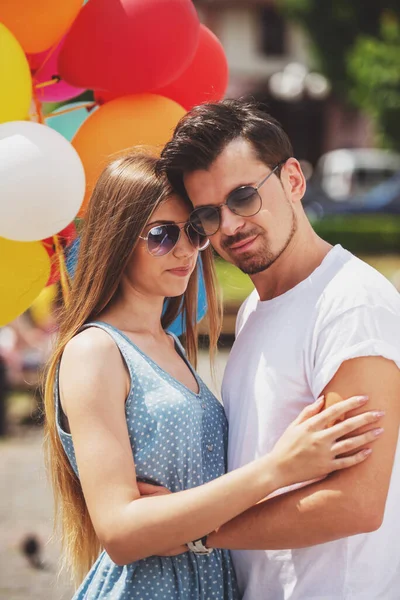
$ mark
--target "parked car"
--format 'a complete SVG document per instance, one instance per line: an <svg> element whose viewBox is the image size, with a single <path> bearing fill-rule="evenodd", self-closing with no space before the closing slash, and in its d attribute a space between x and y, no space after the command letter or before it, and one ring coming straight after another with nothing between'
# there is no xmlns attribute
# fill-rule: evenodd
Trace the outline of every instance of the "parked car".
<svg viewBox="0 0 400 600"><path fill-rule="evenodd" d="M388 179L400 170L400 154L372 148L363 148L361 149L340 149L329 152L321 156L316 166L312 180L312 183L331 199L337 202L346 201L351 197L355 203L357 198L362 196L374 187Z"/></svg>

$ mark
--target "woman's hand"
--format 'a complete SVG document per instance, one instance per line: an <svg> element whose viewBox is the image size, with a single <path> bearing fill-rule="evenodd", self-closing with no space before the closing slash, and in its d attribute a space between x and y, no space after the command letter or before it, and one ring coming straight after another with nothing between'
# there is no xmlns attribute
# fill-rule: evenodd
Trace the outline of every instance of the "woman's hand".
<svg viewBox="0 0 400 600"><path fill-rule="evenodd" d="M286 430L276 444L270 455L274 460L280 477L284 479L283 487L289 485L322 477L333 471L344 469L363 462L372 452L371 448L362 448L375 440L383 433L383 428L373 428L364 433L341 439L366 425L375 423L385 414L381 411L370 411L348 418L341 422L337 423L345 414L365 404L369 399L365 396L356 396L343 401L319 413L323 405L323 397L319 398L316 402L306 407ZM349 452L353 453L349 456L342 456Z"/></svg>

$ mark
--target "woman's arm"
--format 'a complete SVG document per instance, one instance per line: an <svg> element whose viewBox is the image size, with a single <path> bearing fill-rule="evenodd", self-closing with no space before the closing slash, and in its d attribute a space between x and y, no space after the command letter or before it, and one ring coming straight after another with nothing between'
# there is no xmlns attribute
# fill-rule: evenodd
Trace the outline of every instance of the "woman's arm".
<svg viewBox="0 0 400 600"><path fill-rule="evenodd" d="M106 333L94 328L80 333L66 347L61 364L60 385L63 408L67 416L72 434L81 483L93 524L100 541L116 564L126 564L151 555L164 553L170 549L199 538L214 530L255 504L275 490L290 484L324 475L333 470L350 466L365 459L366 455L360 453L347 458L335 459L336 454L358 447L375 438L371 433L338 443L343 445L335 447L336 439L362 425L377 420L372 414L366 413L326 430L326 423L361 404L357 399L348 400L317 415L321 405L311 405L284 434L272 453L202 486L172 494L141 498L136 481L135 469L125 416L125 401L129 388L129 377L116 345Z"/></svg>

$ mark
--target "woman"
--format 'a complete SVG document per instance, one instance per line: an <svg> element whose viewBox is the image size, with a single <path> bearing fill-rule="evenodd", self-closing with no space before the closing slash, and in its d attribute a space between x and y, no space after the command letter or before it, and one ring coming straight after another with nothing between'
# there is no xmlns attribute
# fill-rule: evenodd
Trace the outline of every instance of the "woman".
<svg viewBox="0 0 400 600"><path fill-rule="evenodd" d="M220 314L215 292L215 277L209 243L187 225L190 208L184 200L172 194L165 181L155 175L155 158L142 154L133 154L108 165L98 181L89 205L70 302L61 320L58 345L49 368L46 386L47 451L57 505L61 508L62 534L66 560L79 579L91 568L74 598L99 599L238 599L238 592L228 551L217 550L207 554L205 535L283 486L325 475L330 471L351 466L367 458L365 451L337 460L335 455L359 448L376 437L372 432L336 442L339 437L377 419L373 413L365 413L326 430L327 423L366 401L355 397L320 414L321 401L304 411L282 437L271 454L225 476L226 462L227 425L223 409L191 367L197 361L196 325L197 261L201 252L210 318L210 342L213 350L218 339ZM178 340L165 332L167 327L183 309L186 315L186 356ZM175 493L141 498L137 482L156 483ZM163 315L164 298L170 299ZM199 547L206 555L197 554Z"/></svg>

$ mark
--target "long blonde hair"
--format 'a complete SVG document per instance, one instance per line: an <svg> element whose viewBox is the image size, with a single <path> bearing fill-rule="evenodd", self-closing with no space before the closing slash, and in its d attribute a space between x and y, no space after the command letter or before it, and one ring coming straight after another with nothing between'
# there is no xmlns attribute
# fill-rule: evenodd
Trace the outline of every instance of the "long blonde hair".
<svg viewBox="0 0 400 600"><path fill-rule="evenodd" d="M85 323L95 319L113 299L117 291L122 275L142 231L157 206L172 193L166 179L156 174L157 159L145 153L133 152L116 160L106 167L98 180L90 201L81 238L77 268L73 281L68 305L60 314L57 344L47 368L44 395L45 425L45 455L53 490L55 505L55 525L60 525L63 554L62 566L71 571L77 584L81 581L96 559L101 549L87 509L79 479L75 474L64 451L57 431L54 390L57 367L66 345L78 332ZM170 299L162 319L163 328L168 327L179 314L185 314L185 344L189 360L196 366L197 358L197 281L197 267L191 277L186 291L182 296ZM201 255L208 308L210 351L213 357L221 327L221 306L217 291L212 252L208 247Z"/></svg>

